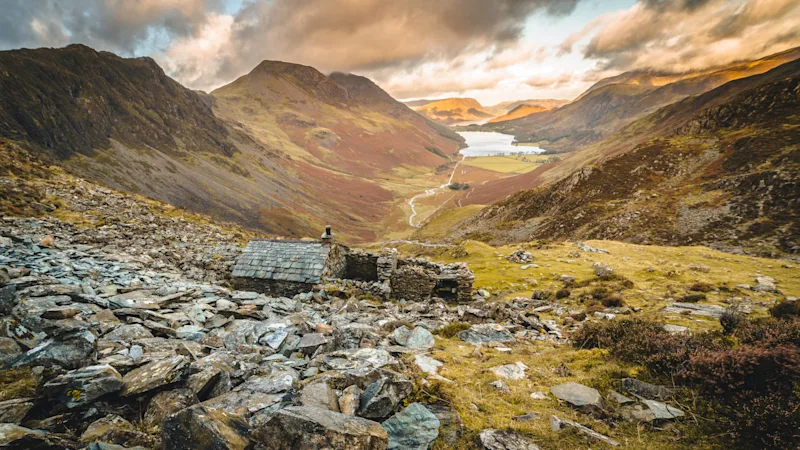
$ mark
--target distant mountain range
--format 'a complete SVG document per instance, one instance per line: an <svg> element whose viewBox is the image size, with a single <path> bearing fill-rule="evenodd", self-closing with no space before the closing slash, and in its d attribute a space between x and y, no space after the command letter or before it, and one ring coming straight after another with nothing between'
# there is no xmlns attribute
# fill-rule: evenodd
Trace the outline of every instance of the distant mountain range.
<svg viewBox="0 0 800 450"><path fill-rule="evenodd" d="M127 59L77 44L60 49L0 51L0 136L25 144L39 155L84 177L123 190L144 195L282 235L315 236L325 223L336 223L354 240L374 240L376 226L398 200L389 185L404 181L398 173L427 173L452 159L464 141L459 135L417 114L363 77L339 74L328 77L311 67L266 60L240 79L209 94L189 90L165 75L162 69L150 58Z"/></svg>
<svg viewBox="0 0 800 450"><path fill-rule="evenodd" d="M490 106L484 107L476 100L472 98L448 98L437 100L417 100L404 103L421 114L438 123L446 125L460 125L473 123L496 122L521 117L528 114L560 107L570 102L565 100L543 99L536 99L509 101ZM509 113L514 110L518 110L515 115L509 117ZM520 106L528 106L529 108L519 109Z"/></svg>

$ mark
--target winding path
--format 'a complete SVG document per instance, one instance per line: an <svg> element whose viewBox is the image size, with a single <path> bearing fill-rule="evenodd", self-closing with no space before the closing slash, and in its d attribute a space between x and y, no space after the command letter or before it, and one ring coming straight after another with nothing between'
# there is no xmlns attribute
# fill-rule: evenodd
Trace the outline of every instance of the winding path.
<svg viewBox="0 0 800 450"><path fill-rule="evenodd" d="M414 219L418 215L414 202L419 199L432 196L445 189L450 185L458 167L465 157L463 154L462 157L456 164L447 182L435 188L428 189L423 193L412 197L408 202L411 208L411 213L409 216L409 224L411 227L420 228L422 220L415 224Z"/></svg>

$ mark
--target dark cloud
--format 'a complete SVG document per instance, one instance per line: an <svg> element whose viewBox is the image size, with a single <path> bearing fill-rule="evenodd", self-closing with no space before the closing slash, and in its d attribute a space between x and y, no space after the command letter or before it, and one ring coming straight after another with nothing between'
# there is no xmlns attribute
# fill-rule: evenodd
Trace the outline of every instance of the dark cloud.
<svg viewBox="0 0 800 450"><path fill-rule="evenodd" d="M264 59L278 59L310 65L324 71L374 71L389 67L406 71L423 62L455 59L459 56L494 49L502 49L517 43L523 32L526 19L533 13L564 15L573 11L578 0L436 0L410 0L396 1L374 0L277 0L270 2L262 1L248 4L238 13L231 25L228 48L219 50L216 55L221 58L215 73L208 73L208 67L198 66L199 61L170 54L179 72L202 71L206 80L230 80L248 71Z"/></svg>
<svg viewBox="0 0 800 450"><path fill-rule="evenodd" d="M81 43L100 49L114 51L123 54L132 54L138 46L161 38L166 46L173 38L193 34L196 28L204 23L209 12L222 8L219 0L3 0L3 13L0 17L0 47L9 48L51 46L61 46L71 43Z"/></svg>

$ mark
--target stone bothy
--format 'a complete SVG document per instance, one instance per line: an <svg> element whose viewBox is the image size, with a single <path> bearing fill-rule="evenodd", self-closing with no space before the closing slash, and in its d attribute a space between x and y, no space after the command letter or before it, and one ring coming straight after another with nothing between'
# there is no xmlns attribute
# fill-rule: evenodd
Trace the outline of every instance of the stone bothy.
<svg viewBox="0 0 800 450"><path fill-rule="evenodd" d="M325 277L339 278L343 275L344 261L341 256L339 248L323 241L280 240L266 239L253 239L248 244L233 266L232 273L236 289L261 292L274 296L292 296L298 293L309 291Z"/></svg>
<svg viewBox="0 0 800 450"><path fill-rule="evenodd" d="M261 239L251 240L231 269L236 289L262 292L272 296L292 296L299 293L310 292L316 284L337 279L354 280L381 284L382 289L388 287L392 298L410 301L425 301L435 296L452 302L464 303L472 300L474 275L465 263L444 264L436 263L420 258L399 258L396 249L389 249L374 253L358 249L351 249L335 241L329 225L318 241Z"/></svg>

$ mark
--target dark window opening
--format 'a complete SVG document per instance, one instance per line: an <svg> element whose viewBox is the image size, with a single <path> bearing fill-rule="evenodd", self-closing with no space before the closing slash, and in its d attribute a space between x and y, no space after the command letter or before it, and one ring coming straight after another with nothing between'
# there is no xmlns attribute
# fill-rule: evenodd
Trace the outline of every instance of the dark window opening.
<svg viewBox="0 0 800 450"><path fill-rule="evenodd" d="M438 279L435 286L435 295L438 297L446 300L455 299L457 298L458 290L458 281L455 279Z"/></svg>

